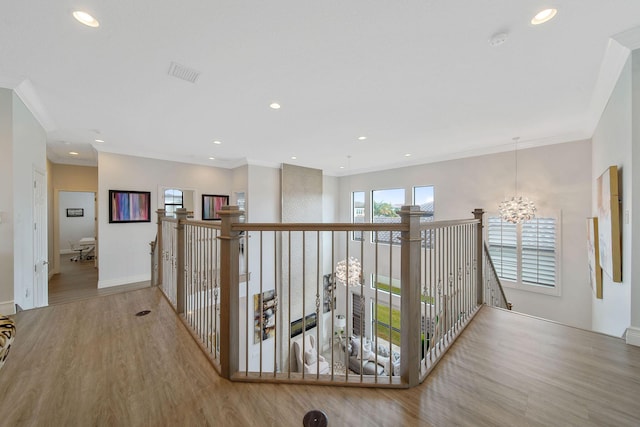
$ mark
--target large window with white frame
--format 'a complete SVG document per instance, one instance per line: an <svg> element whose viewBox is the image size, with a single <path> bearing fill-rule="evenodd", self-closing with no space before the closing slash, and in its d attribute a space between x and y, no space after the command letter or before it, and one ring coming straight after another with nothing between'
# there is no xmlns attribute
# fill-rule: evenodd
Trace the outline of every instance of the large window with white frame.
<svg viewBox="0 0 640 427"><path fill-rule="evenodd" d="M351 204L352 208L351 213L351 219L352 223L361 224L365 222L365 191L353 191L352 194L352 199ZM354 231L352 235L352 240L362 241L362 231Z"/></svg>
<svg viewBox="0 0 640 427"><path fill-rule="evenodd" d="M405 203L405 190L402 188L395 188L397 189L372 190L371 195L371 207L372 213L371 217L373 223L397 223L401 222L401 218L399 214L400 209ZM377 242L382 243L394 244L396 245L400 244L400 232L377 232Z"/></svg>
<svg viewBox="0 0 640 427"><path fill-rule="evenodd" d="M422 213L421 222L430 222L434 221L434 186L413 186L413 204L419 206L420 210Z"/></svg>
<svg viewBox="0 0 640 427"><path fill-rule="evenodd" d="M498 216L492 216L488 217L487 238L489 252L498 276L502 279L504 285L518 288L555 294L559 293L559 239L560 233L558 216L540 216L520 224L515 224L504 221Z"/></svg>

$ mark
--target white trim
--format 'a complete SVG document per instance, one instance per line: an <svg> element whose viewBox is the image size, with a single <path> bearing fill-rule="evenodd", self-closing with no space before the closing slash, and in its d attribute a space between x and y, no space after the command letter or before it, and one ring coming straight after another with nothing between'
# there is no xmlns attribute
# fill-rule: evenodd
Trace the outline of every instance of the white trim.
<svg viewBox="0 0 640 427"><path fill-rule="evenodd" d="M640 346L640 328L636 327L628 327L626 333L626 343L630 345L639 346Z"/></svg>
<svg viewBox="0 0 640 427"><path fill-rule="evenodd" d="M10 300L8 301L1 301L0 304L0 314L6 315L10 315L15 314L15 305L14 300Z"/></svg>
<svg viewBox="0 0 640 427"><path fill-rule="evenodd" d="M140 282L151 281L150 274L144 274L140 275L106 280L98 280L98 289L123 285L136 283Z"/></svg>
<svg viewBox="0 0 640 427"><path fill-rule="evenodd" d="M43 103L37 94L34 86L29 79L25 79L13 89L17 95L27 107L46 132L51 132L57 129L56 124L46 109Z"/></svg>
<svg viewBox="0 0 640 427"><path fill-rule="evenodd" d="M633 51L634 50L640 48L640 27L636 27L618 34L612 37L617 41L624 46Z"/></svg>

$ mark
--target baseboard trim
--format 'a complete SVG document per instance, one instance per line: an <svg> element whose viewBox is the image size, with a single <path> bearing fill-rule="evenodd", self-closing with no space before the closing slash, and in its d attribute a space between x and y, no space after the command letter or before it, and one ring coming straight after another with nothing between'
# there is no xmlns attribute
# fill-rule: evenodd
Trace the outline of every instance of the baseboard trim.
<svg viewBox="0 0 640 427"><path fill-rule="evenodd" d="M640 328L634 327L629 327L626 332L626 343L632 345L636 346L640 346Z"/></svg>
<svg viewBox="0 0 640 427"><path fill-rule="evenodd" d="M9 300L11 301L1 301L0 304L0 314L7 315L11 315L15 314L15 304L13 300Z"/></svg>
<svg viewBox="0 0 640 427"><path fill-rule="evenodd" d="M121 278L112 279L106 280L98 280L98 289L135 283L146 281L150 281L150 274L141 274L143 275L132 276Z"/></svg>

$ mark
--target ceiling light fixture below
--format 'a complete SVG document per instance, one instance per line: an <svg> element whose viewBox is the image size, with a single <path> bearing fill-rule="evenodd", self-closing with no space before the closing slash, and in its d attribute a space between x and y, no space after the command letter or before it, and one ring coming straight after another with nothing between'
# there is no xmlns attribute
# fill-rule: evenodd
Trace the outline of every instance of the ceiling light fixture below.
<svg viewBox="0 0 640 427"><path fill-rule="evenodd" d="M358 137L358 140L365 140L368 138L365 136L362 136Z"/></svg>
<svg viewBox="0 0 640 427"><path fill-rule="evenodd" d="M292 161L293 160L296 160L298 158L295 156L291 156Z"/></svg>
<svg viewBox="0 0 640 427"><path fill-rule="evenodd" d="M100 139L95 139L95 142L100 143L104 143L104 140Z"/></svg>
<svg viewBox="0 0 640 427"><path fill-rule="evenodd" d="M557 13L557 9L551 8L549 8L541 11L534 16L531 21L532 26L533 25L539 25L549 21L555 17Z"/></svg>
<svg viewBox="0 0 640 427"><path fill-rule="evenodd" d="M218 145L222 144L222 142L218 140L214 140L213 143L214 144Z"/></svg>
<svg viewBox="0 0 640 427"><path fill-rule="evenodd" d="M275 109L276 109L276 110L281 108L281 105L278 103L274 102L270 104L270 108Z"/></svg>
<svg viewBox="0 0 640 427"><path fill-rule="evenodd" d="M215 157L209 157L209 160L215 160Z"/></svg>
<svg viewBox="0 0 640 427"><path fill-rule="evenodd" d="M99 27L100 24L99 24L98 20L88 13L83 11L74 11L72 15L76 20L85 25L90 27L95 28Z"/></svg>
<svg viewBox="0 0 640 427"><path fill-rule="evenodd" d="M69 155L75 156L79 155L79 153L74 151L70 151L72 152L69 152Z"/></svg>

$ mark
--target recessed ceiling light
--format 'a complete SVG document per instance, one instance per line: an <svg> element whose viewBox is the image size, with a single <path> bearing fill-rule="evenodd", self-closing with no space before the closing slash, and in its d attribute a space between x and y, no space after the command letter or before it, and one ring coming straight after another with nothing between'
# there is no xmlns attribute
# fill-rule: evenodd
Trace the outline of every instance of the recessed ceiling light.
<svg viewBox="0 0 640 427"><path fill-rule="evenodd" d="M338 167L341 169L342 169L346 168L343 166Z"/></svg>
<svg viewBox="0 0 640 427"><path fill-rule="evenodd" d="M280 103L274 102L270 104L270 108L275 109L280 109L281 107Z"/></svg>
<svg viewBox="0 0 640 427"><path fill-rule="evenodd" d="M358 140L365 140L368 138L365 136L360 136L359 135Z"/></svg>
<svg viewBox="0 0 640 427"><path fill-rule="evenodd" d="M411 155L412 154L408 153L403 156L407 157L410 157Z"/></svg>
<svg viewBox="0 0 640 427"><path fill-rule="evenodd" d="M96 19L88 13L83 11L74 11L73 13L73 17L84 25L95 28L100 26L98 25L100 25L97 19Z"/></svg>
<svg viewBox="0 0 640 427"><path fill-rule="evenodd" d="M214 144L218 145L222 144L222 142L218 140L214 140L213 143Z"/></svg>
<svg viewBox="0 0 640 427"><path fill-rule="evenodd" d="M100 139L95 139L95 142L100 143L104 143L104 140Z"/></svg>
<svg viewBox="0 0 640 427"><path fill-rule="evenodd" d="M295 156L291 156L292 161L293 160L296 160L298 158Z"/></svg>
<svg viewBox="0 0 640 427"><path fill-rule="evenodd" d="M209 157L209 160L215 160L215 157Z"/></svg>
<svg viewBox="0 0 640 427"><path fill-rule="evenodd" d="M532 26L533 25L539 25L544 23L547 22L555 17L557 13L557 9L551 8L549 8L541 11L534 16L531 21Z"/></svg>
<svg viewBox="0 0 640 427"><path fill-rule="evenodd" d="M70 151L69 154L75 156L79 155L79 153L74 151Z"/></svg>

